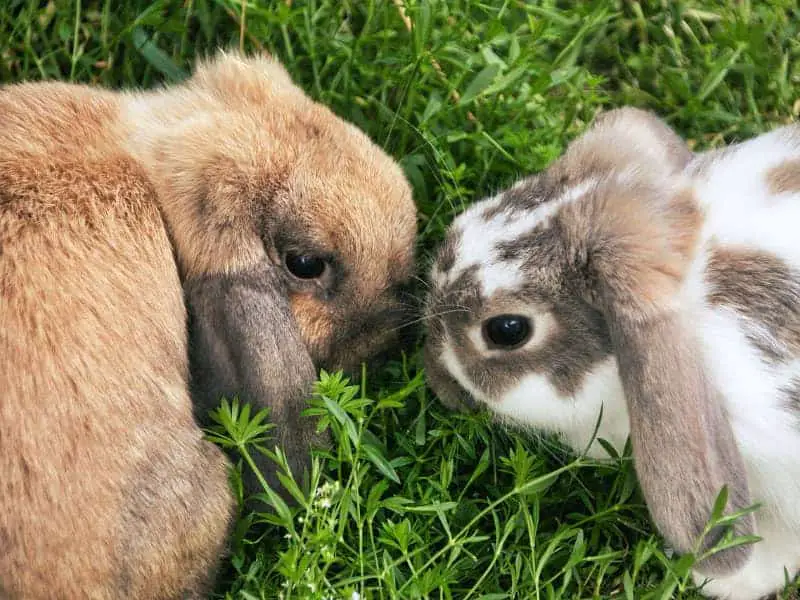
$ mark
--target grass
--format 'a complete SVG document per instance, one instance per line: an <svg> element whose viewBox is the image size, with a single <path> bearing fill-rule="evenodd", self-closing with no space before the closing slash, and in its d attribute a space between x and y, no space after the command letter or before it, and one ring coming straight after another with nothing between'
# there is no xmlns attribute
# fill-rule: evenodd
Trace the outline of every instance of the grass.
<svg viewBox="0 0 800 600"><path fill-rule="evenodd" d="M389 0L242 2L230 0L138 1L6 0L0 8L0 82L54 78L111 86L149 86L186 77L194 57L221 45L268 49L278 55L307 92L368 132L401 162L414 188L419 208L421 274L446 225L469 203L510 183L516 176L543 168L603 108L629 103L655 109L698 148L714 147L796 119L800 113L800 10L794 0L761 2L665 1L407 1L405 11ZM571 456L551 440L494 427L485 414L461 415L445 412L424 385L419 352L414 352L367 376L361 387L350 386L338 376L323 374L313 405L337 439L333 451L317 459L309 493L286 481L299 502L290 508L272 494L273 514L241 514L217 596L229 598L571 598L697 598L687 580L689 561L669 558L647 517L628 456L602 466ZM244 464L266 433L263 422L235 403L220 408L215 440L238 450Z"/></svg>

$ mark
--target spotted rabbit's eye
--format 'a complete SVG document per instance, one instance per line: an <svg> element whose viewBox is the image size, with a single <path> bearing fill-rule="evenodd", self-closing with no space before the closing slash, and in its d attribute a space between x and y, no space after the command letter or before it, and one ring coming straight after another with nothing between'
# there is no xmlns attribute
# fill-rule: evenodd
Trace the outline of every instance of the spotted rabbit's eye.
<svg viewBox="0 0 800 600"><path fill-rule="evenodd" d="M532 332L532 326L529 319L526 316L506 314L493 317L484 322L483 327L483 334L489 345L495 348L505 350L510 350L519 347L529 340Z"/></svg>
<svg viewBox="0 0 800 600"><path fill-rule="evenodd" d="M321 257L308 254L300 254L288 252L285 257L285 261L286 267L291 274L300 279L318 279L325 271L328 263Z"/></svg>

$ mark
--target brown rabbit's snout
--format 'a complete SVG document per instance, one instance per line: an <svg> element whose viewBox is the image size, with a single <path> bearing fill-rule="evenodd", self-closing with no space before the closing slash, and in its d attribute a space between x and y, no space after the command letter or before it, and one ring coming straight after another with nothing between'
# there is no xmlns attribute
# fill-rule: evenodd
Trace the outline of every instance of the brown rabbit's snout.
<svg viewBox="0 0 800 600"><path fill-rule="evenodd" d="M361 373L360 365L364 362L368 362L371 368L379 368L392 358L411 348L420 331L419 322L419 301L412 291L407 281L390 286L371 306L364 307L356 300L350 302L350 310L334 324L334 333L323 355L314 358L318 365L324 368L335 370L342 369L357 380Z"/></svg>

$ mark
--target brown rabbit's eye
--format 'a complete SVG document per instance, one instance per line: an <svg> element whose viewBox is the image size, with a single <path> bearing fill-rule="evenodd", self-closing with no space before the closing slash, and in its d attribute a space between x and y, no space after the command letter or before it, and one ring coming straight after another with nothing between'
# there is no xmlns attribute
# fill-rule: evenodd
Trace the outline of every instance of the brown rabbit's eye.
<svg viewBox="0 0 800 600"><path fill-rule="evenodd" d="M286 254L285 261L286 267L292 275L301 279L315 279L321 276L324 272L326 268L326 260L317 256L305 254L298 254L290 252Z"/></svg>
<svg viewBox="0 0 800 600"><path fill-rule="evenodd" d="M491 345L498 348L507 350L519 347L527 341L530 337L532 329L530 321L527 317L518 315L498 315L486 321L483 326L484 335Z"/></svg>

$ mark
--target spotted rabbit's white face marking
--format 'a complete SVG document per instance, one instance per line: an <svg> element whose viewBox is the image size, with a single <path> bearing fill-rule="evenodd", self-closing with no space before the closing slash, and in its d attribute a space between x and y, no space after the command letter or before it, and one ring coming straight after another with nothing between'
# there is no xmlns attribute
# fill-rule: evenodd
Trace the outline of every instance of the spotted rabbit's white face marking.
<svg viewBox="0 0 800 600"><path fill-rule="evenodd" d="M629 431L629 422L624 393L615 358L610 356L594 366L586 375L582 384L571 397L565 399L545 375L537 373L527 375L505 393L502 400L493 406L496 413L512 422L561 434L565 442L578 451L588 450L588 455L595 458L608 458L607 452L597 441L603 439L611 443L618 453L622 454Z"/></svg>
<svg viewBox="0 0 800 600"><path fill-rule="evenodd" d="M603 439L611 443L618 453L622 454L629 431L628 412L615 358L610 356L596 364L586 375L582 384L572 395L565 397L545 373L531 373L522 377L498 398L488 398L484 391L472 383L448 339L440 356L441 362L458 384L476 400L489 405L497 415L511 423L529 426L560 434L566 443L577 450L588 450L587 455L596 458L607 458L608 454L597 439Z"/></svg>
<svg viewBox="0 0 800 600"><path fill-rule="evenodd" d="M525 256L509 258L500 256L500 246L510 243L548 221L563 206L580 198L597 184L597 178L590 178L575 186L567 189L557 198L543 202L531 211L520 211L511 203L504 207L504 201L516 194L525 193L525 188L531 184L529 179L520 180L509 190L474 205L455 219L452 226L459 236L453 267L446 272L435 266L432 273L432 279L438 286L446 286L456 279L468 269L477 267L480 290L484 296L490 297L499 290L513 291L518 289L525 283L525 276L522 270Z"/></svg>

